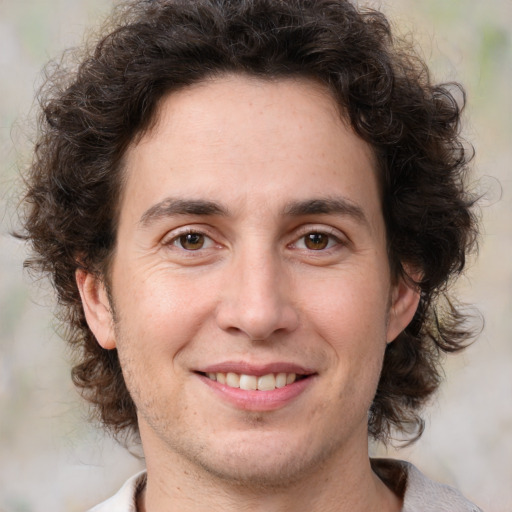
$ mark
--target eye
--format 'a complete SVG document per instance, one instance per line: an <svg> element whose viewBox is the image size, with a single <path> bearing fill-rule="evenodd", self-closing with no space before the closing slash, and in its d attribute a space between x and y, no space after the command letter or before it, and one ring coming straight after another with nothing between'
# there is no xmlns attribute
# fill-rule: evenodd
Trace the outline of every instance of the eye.
<svg viewBox="0 0 512 512"><path fill-rule="evenodd" d="M310 233L304 236L304 243L307 248L311 250L321 250L325 249L328 245L329 241L329 236L323 233Z"/></svg>
<svg viewBox="0 0 512 512"><path fill-rule="evenodd" d="M295 247L299 249L306 249L312 251L321 251L335 246L341 244L340 240L336 237L334 235L318 231L319 232L315 231L304 234L295 244Z"/></svg>
<svg viewBox="0 0 512 512"><path fill-rule="evenodd" d="M196 251L207 248L211 247L214 243L212 239L202 233L198 232L187 232L189 233L184 233L178 236L172 240L172 245L183 249L189 251Z"/></svg>

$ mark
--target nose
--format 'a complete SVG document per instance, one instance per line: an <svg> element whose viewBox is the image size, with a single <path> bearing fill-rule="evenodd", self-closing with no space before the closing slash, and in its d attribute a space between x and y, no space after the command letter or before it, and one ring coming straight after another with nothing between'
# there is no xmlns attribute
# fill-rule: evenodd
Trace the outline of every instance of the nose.
<svg viewBox="0 0 512 512"><path fill-rule="evenodd" d="M279 258L270 251L264 254L260 253L241 255L230 267L227 274L221 300L216 311L216 320L220 328L231 333L242 333L253 341L268 341L276 334L293 332L299 324L299 316L291 297L293 293L290 278L280 264Z"/></svg>

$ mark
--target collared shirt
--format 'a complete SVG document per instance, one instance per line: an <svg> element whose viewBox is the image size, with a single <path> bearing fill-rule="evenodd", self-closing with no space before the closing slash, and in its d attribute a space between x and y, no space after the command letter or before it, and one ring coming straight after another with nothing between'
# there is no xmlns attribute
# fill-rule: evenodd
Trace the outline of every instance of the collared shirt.
<svg viewBox="0 0 512 512"><path fill-rule="evenodd" d="M452 487L435 482L429 479L424 475L412 464L402 461L387 459L372 459L372 465L373 469L389 487L403 495L403 505L402 512L483 512L480 508L470 502L458 491ZM146 479L146 473L142 472L130 478L114 496L87 512L137 512L136 497L140 489L144 487Z"/></svg>

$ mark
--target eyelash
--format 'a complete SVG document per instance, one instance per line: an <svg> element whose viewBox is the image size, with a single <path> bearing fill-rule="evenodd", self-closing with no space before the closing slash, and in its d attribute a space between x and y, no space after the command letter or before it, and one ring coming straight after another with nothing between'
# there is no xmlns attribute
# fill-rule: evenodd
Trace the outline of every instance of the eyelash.
<svg viewBox="0 0 512 512"><path fill-rule="evenodd" d="M209 236L200 229L194 229L190 228L182 231L174 235L169 241L165 241L164 244L166 246L173 246L183 250L190 253L198 251L202 249L207 249L215 245L215 241ZM184 248L182 243L185 236L186 237L189 235L196 235L203 238L208 247L204 247L204 245L196 249L190 249Z"/></svg>
<svg viewBox="0 0 512 512"><path fill-rule="evenodd" d="M334 233L330 230L324 228L320 229L304 228L301 232L299 237L295 238L295 241L288 245L288 247L299 250L314 253L320 253L329 251L337 246L343 246L347 244L340 237L338 233ZM211 248L215 245L215 241L200 229L189 228L176 234L168 241L164 242L164 246L172 246L187 252L192 253ZM190 235L196 235L202 239L200 247L187 249L183 246L184 238ZM317 248L308 247L308 236L310 237L309 242L315 244L321 245ZM312 237L317 237L316 240Z"/></svg>
<svg viewBox="0 0 512 512"><path fill-rule="evenodd" d="M343 246L347 243L343 241L339 233L324 227L320 229L310 228L308 227L301 232L300 235L290 246L296 249L313 253L317 253L326 252L336 248L336 246ZM314 249L307 246L308 244L307 237L317 236L326 237L326 246ZM303 245L303 247L298 247L299 243ZM309 241L315 242L311 237Z"/></svg>

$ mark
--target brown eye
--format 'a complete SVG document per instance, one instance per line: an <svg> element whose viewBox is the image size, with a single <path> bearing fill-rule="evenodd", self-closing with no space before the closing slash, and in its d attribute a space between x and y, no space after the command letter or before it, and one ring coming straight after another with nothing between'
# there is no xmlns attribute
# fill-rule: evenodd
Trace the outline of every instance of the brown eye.
<svg viewBox="0 0 512 512"><path fill-rule="evenodd" d="M306 247L311 250L323 250L328 246L329 242L329 235L322 233L310 233L304 236L304 242Z"/></svg>
<svg viewBox="0 0 512 512"><path fill-rule="evenodd" d="M178 238L179 244L183 249L192 251L201 249L205 244L205 236L200 233L189 233L182 235Z"/></svg>

